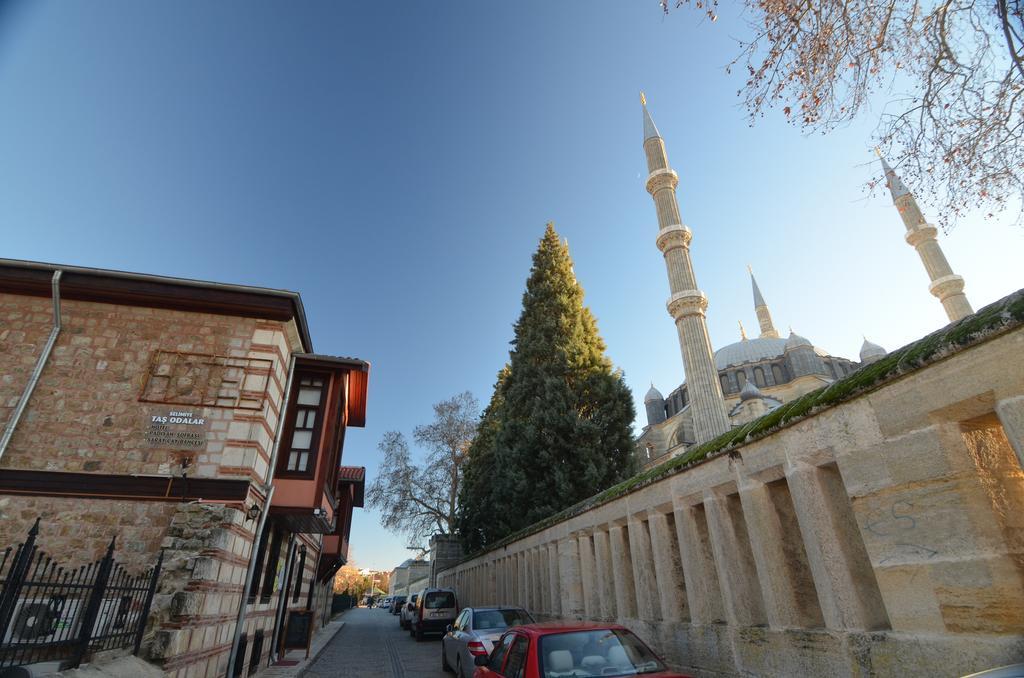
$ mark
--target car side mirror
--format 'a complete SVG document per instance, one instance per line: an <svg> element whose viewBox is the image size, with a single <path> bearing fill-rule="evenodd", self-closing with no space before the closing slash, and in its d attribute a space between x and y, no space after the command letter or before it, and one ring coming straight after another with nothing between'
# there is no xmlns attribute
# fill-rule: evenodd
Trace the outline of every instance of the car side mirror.
<svg viewBox="0 0 1024 678"><path fill-rule="evenodd" d="M482 667L487 665L489 660L488 655L475 655L474 660L474 665Z"/></svg>

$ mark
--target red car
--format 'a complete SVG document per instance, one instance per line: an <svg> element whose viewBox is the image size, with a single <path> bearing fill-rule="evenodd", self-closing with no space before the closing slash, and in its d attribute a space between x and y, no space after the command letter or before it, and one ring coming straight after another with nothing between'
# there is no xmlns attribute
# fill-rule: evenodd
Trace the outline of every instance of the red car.
<svg viewBox="0 0 1024 678"><path fill-rule="evenodd" d="M670 671L661 659L635 635L625 627L614 624L556 622L526 625L512 628L503 635L489 656L481 655L476 657L474 678L577 678L645 675L654 678L689 678L681 674Z"/></svg>

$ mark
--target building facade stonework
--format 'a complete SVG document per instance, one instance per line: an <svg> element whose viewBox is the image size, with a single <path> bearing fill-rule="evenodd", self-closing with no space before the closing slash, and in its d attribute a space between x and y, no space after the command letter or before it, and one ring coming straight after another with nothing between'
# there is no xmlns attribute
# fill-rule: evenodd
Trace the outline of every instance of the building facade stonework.
<svg viewBox="0 0 1024 678"><path fill-rule="evenodd" d="M117 561L132 571L150 566L162 549L165 557L144 644L144 655L171 676L225 676L233 654L236 673L264 665L276 653L276 638L289 611L311 607L326 624L332 573L346 560L352 509L362 505L363 470L339 466L344 428L364 425L367 363L313 354L299 295L288 292L0 259L0 423L9 442L0 451L0 548L20 542L35 519L40 518L39 547L66 568L97 561L114 535ZM57 307L60 321L51 353L45 355L45 345L55 325ZM244 625L237 643L235 633L240 608ZM41 369L33 391L29 388L36 368ZM311 376L318 386L302 385Z"/></svg>
<svg viewBox="0 0 1024 678"><path fill-rule="evenodd" d="M1019 661L1024 654L1024 563L1019 516L1024 515L1024 377L1024 295L1022 291L820 390L806 410L790 405L781 419L763 418L746 439L721 448L704 448L706 457L684 465L672 460L612 497L596 497L438 574L438 584L456 587L463 605L517 604L548 618L613 620L630 627L657 647L672 664L694 675L819 676L957 676Z"/></svg>

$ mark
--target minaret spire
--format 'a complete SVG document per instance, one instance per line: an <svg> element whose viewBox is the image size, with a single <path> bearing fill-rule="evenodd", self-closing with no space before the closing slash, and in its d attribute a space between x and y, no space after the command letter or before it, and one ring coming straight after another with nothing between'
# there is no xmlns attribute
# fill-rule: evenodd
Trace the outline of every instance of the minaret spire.
<svg viewBox="0 0 1024 678"><path fill-rule="evenodd" d="M929 291L940 300L950 320L956 321L974 312L963 291L964 281L962 277L954 274L937 240L937 229L932 225L927 223L914 197L876 147L876 153L880 159L890 193L907 230L904 238L918 253L931 281Z"/></svg>
<svg viewBox="0 0 1024 678"><path fill-rule="evenodd" d="M647 109L645 96L641 93L644 124L644 146L649 172L645 187L653 198L659 224L659 231L656 242L665 259L668 272L671 295L666 307L676 324L680 342L696 442L701 443L729 430L730 426L706 323L707 298L697 287L689 250L692 233L681 221L675 190L678 183L678 176L669 166L663 141Z"/></svg>
<svg viewBox="0 0 1024 678"><path fill-rule="evenodd" d="M774 327L770 313L766 303L762 295L751 268L749 264L747 268L751 279L755 311L757 317L759 322L761 333L759 337L778 338L779 334Z"/></svg>

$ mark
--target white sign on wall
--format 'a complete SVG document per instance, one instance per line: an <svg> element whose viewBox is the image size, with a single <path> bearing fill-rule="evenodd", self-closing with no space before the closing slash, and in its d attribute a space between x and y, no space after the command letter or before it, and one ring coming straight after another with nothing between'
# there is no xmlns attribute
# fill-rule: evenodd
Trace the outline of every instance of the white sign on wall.
<svg viewBox="0 0 1024 678"><path fill-rule="evenodd" d="M149 427L145 430L144 439L152 447L165 447L194 449L202 447L206 444L206 434L205 429L206 419L192 411L172 410L164 414L156 414L150 415Z"/></svg>

